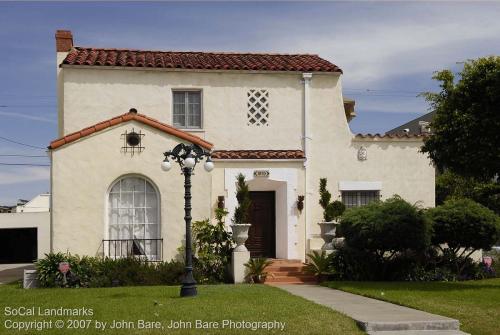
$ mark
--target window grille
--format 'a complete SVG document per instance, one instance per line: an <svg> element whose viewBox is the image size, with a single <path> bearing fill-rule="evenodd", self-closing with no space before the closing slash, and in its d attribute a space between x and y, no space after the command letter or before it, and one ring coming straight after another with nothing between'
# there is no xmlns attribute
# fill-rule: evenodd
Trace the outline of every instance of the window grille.
<svg viewBox="0 0 500 335"><path fill-rule="evenodd" d="M269 92L266 90L260 89L252 89L247 92L248 99L247 104L248 111L247 112L247 125L252 126L269 126Z"/></svg>
<svg viewBox="0 0 500 335"><path fill-rule="evenodd" d="M358 207L366 205L372 202L380 199L380 191L342 191L342 201L347 208Z"/></svg>

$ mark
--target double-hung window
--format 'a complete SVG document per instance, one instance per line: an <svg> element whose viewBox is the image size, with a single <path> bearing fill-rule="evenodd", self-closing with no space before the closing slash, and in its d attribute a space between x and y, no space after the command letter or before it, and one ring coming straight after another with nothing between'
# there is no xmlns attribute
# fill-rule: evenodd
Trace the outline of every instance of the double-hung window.
<svg viewBox="0 0 500 335"><path fill-rule="evenodd" d="M201 91L189 90L191 91L182 91L173 91L173 126L180 128L201 128L202 120Z"/></svg>

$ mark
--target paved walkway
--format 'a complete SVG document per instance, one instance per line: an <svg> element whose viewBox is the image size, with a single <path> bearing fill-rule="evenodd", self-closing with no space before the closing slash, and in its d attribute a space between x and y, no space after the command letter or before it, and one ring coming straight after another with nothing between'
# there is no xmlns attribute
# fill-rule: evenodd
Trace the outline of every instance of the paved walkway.
<svg viewBox="0 0 500 335"><path fill-rule="evenodd" d="M437 334L444 335L467 334L459 331L459 321L457 320L381 301L337 290L315 285L281 285L276 286L293 294L322 305L329 307L350 317L356 321L361 328L370 334L377 335L398 335Z"/></svg>
<svg viewBox="0 0 500 335"><path fill-rule="evenodd" d="M30 263L28 264L0 264L0 285L10 283L17 280L22 279L24 274L24 269L34 269L34 265Z"/></svg>

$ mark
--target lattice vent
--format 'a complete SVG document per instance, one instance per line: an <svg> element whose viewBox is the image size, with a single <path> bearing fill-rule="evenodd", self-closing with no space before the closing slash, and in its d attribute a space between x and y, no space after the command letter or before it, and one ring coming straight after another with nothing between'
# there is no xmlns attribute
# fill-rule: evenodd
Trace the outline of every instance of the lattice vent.
<svg viewBox="0 0 500 335"><path fill-rule="evenodd" d="M248 110L247 115L248 121L247 125L252 126L269 126L269 92L266 90L250 89L247 94L248 100L247 104Z"/></svg>

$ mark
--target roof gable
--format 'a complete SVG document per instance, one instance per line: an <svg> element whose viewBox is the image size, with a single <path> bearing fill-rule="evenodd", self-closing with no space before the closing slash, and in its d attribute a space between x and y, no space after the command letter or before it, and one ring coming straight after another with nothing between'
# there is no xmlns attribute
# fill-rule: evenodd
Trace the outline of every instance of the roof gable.
<svg viewBox="0 0 500 335"><path fill-rule="evenodd" d="M334 64L316 55L308 54L281 54L247 53L199 52L187 52L155 51L120 49L73 47L61 64L63 65L118 67L178 69L195 70L233 70L266 71L307 72L319 72L342 73L341 69Z"/></svg>
<svg viewBox="0 0 500 335"><path fill-rule="evenodd" d="M209 150L213 147L212 143L208 142L197 136L193 135L169 125L158 121L154 119L141 114L130 112L108 120L104 121L57 139L51 142L48 148L52 150L60 147L100 131L125 122L136 121L152 127L168 134L190 142Z"/></svg>

